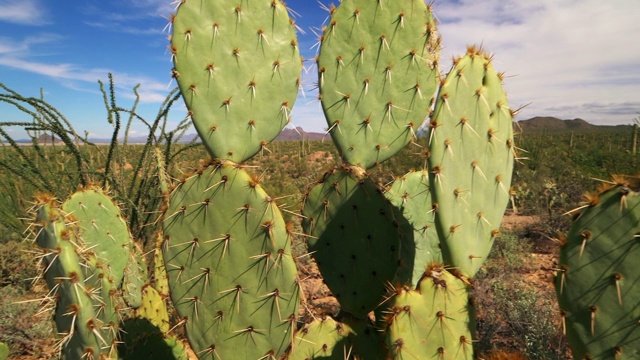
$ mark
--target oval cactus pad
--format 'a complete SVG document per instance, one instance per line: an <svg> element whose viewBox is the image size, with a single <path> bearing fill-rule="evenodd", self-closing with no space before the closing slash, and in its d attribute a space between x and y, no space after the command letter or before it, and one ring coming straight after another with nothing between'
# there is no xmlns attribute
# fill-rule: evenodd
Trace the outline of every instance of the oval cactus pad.
<svg viewBox="0 0 640 360"><path fill-rule="evenodd" d="M640 294L640 269L637 262L640 257L640 180L619 177L613 181L617 185L607 186L598 193L588 195L584 210L573 223L559 257L560 270L556 278L556 290L563 317L563 325L575 359L640 359Z"/></svg>
<svg viewBox="0 0 640 360"><path fill-rule="evenodd" d="M413 242L413 230L400 213L380 192L369 178L360 179L355 174L341 170L335 170L327 173L321 182L312 188L307 195L302 213L305 217L303 224L305 232L310 235L308 245L327 285L339 302L343 310L359 318L364 318L380 304L386 291L384 286L396 276L402 246L406 245L407 249L415 249ZM414 261L411 255L408 261Z"/></svg>
<svg viewBox="0 0 640 360"><path fill-rule="evenodd" d="M218 162L197 172L178 186L171 194L169 206L164 217L165 242L163 252L172 300L178 313L186 322L187 337L193 349L201 358L239 359L278 358L291 343L298 309L299 291L296 266L291 253L291 235L286 228L281 213L274 200L266 194L257 181L237 165Z"/></svg>
<svg viewBox="0 0 640 360"><path fill-rule="evenodd" d="M183 0L173 21L174 28L171 47L175 68L173 75L177 80L197 131L212 157L241 162L256 154L268 143L273 140L290 121L290 112L297 96L302 65L293 23L284 4L280 0L218 1Z"/></svg>
<svg viewBox="0 0 640 360"><path fill-rule="evenodd" d="M438 78L435 24L429 10L423 1L405 0L383 1L359 0L344 0L334 12L322 38L321 51L318 61L319 85L323 109L328 122L329 132L346 162L368 169L392 156L409 143L428 114Z"/></svg>
<svg viewBox="0 0 640 360"><path fill-rule="evenodd" d="M431 154L429 161L431 192L436 208L436 226L442 246L443 257L446 265L455 266L465 277L472 277L479 269L489 253L495 239L499 234L498 230L510 197L509 193L514 162L514 150L512 117L502 85L502 76L494 70L488 54L471 46L466 55L455 61L455 65L441 85L430 125L429 141Z"/></svg>

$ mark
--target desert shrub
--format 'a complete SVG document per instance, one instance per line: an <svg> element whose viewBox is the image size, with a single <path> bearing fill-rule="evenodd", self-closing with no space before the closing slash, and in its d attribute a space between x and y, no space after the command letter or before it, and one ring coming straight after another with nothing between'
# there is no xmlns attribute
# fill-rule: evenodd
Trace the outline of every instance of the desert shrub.
<svg viewBox="0 0 640 360"><path fill-rule="evenodd" d="M497 239L484 268L479 272L474 281L474 292L476 301L477 321L478 353L487 353L494 349L516 351L521 353L531 360L567 359L567 348L560 330L557 304L554 291L550 286L537 287L533 282L527 282L525 274L534 270L530 260L531 258L532 244L525 238L520 238L512 234L506 234Z"/></svg>
<svg viewBox="0 0 640 360"><path fill-rule="evenodd" d="M0 288L0 342L6 343L9 347L12 355L29 355L38 358L51 358L49 352L53 347L55 342L52 323L47 312L40 313L42 304L38 301L25 302L25 298L34 299L41 298L46 295L46 291L42 290L38 292L28 291L21 286L9 285Z"/></svg>
<svg viewBox="0 0 640 360"><path fill-rule="evenodd" d="M37 268L33 259L36 255L34 246L27 242L17 241L9 241L4 243L0 242L0 287L12 286L28 290L31 286L33 279L37 277L40 273Z"/></svg>

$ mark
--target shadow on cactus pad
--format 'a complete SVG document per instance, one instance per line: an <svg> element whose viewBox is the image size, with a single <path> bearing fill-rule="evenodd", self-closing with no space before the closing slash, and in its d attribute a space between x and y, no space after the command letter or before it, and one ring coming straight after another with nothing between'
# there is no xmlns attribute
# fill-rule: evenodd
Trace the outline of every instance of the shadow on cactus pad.
<svg viewBox="0 0 640 360"><path fill-rule="evenodd" d="M165 336L159 328L152 324L149 320L140 318L133 318L125 321L122 326L123 330L122 342L118 348L118 352L124 360L138 360L143 359L166 360L188 360L185 348L181 341L172 336Z"/></svg>

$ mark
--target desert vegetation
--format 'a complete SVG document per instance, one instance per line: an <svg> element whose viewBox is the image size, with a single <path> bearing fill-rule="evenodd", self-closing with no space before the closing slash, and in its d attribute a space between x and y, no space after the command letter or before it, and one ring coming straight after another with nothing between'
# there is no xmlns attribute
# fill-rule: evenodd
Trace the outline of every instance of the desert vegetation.
<svg viewBox="0 0 640 360"><path fill-rule="evenodd" d="M271 97L255 98L255 74L239 86L260 111L270 111L277 123L265 126L253 117L227 132L201 113L230 118L238 94L226 95L220 107L198 97L198 85L180 80L181 75L213 76L213 64L206 70L184 63L181 50L211 44L193 41L191 28L185 28L196 10L188 11L173 24L187 35L173 40L174 74L182 87L169 93L154 119L143 119L133 108L119 108L112 76L108 84L99 84L104 100L106 121L114 127L110 144L95 144L43 98L26 98L1 84L0 105L15 108L30 116L31 122L0 122L0 342L8 345L11 358L89 357L144 354L146 340L158 341L168 358L204 357L227 358L250 339L255 346L241 350L265 358L304 358L308 351L356 352L366 359L415 353L437 324L437 344L428 350L441 356L457 350L459 358L499 358L508 352L528 359L570 359L553 283L562 266L558 253L575 209L584 205L582 195L615 174L638 174L635 127L565 131L514 124L501 84L502 76L493 70L490 57L481 49L470 47L446 78L438 82L437 51L440 44L431 35L435 24L426 6L423 17L410 22L403 12L390 15L396 32L414 30L427 38L405 36L410 48L425 47L420 57L415 51L394 54L384 35L374 41L391 58L409 62L405 79L373 64L370 72L382 78L380 87L368 78L357 84L364 96L398 87L403 94L351 128L342 115L361 106L351 95L334 90L344 65L329 43L326 58L319 57L320 86L328 120L327 141L268 141L245 135L246 142L227 140L250 129L271 140L286 124L297 89L298 63L284 65L277 57L266 73L290 80ZM454 234L467 234L464 225L443 220L461 206L479 202L466 193L471 188L494 199L488 211L470 211L475 234L489 244L451 242ZM124 241L106 251L83 235L103 226L115 244L116 231L126 233ZM286 41L277 41L297 56L297 41L287 38L295 33L289 21L272 17L268 26L279 29ZM432 195L409 214L413 196L401 189L415 177L420 194ZM172 128L168 120L173 105L184 98L190 115ZM132 145L127 132L134 121L148 127L147 142ZM227 344L211 340L213 329L197 325L224 320ZM118 216L98 220L82 217L90 203ZM336 12L331 15L364 22L385 13ZM208 229L228 226L250 233L243 238L230 231L204 241ZM458 306L452 314L430 313L429 307L413 298L424 296L442 308ZM447 188L443 185L448 178L472 178L469 188ZM619 210L625 210L630 185L623 179L611 185L622 189ZM260 276L247 287L225 283L254 272ZM240 325L241 307L264 326ZM18 127L29 135L27 142L12 138L8 129ZM463 132L471 146L452 145L451 138ZM366 241L366 245L330 242L342 236ZM96 317L109 326L76 327L75 319L93 325ZM413 324L419 331L408 331L412 312L426 315ZM240 240L252 256L230 250ZM430 115L430 99L421 93L439 90ZM210 92L233 92L229 80ZM488 161L480 166L473 156L481 148ZM212 305L221 302L232 311L230 318ZM419 215L438 225L416 227ZM361 263L376 257L375 270L371 272ZM266 284L277 287L265 295L255 292ZM595 331L595 304L591 307L591 336ZM368 228L374 228L373 236L384 235L382 242L372 242ZM417 247L419 232L433 234ZM377 281L362 282L362 268ZM362 212L381 220L363 223ZM602 209L592 194L587 206ZM208 306L201 305L205 295L216 297ZM365 44L357 50L363 69ZM200 225L185 224L186 217L198 218ZM192 120L200 137L184 141L194 131ZM336 36L334 19L326 35ZM239 5L231 22L244 15ZM274 0L268 8L275 12L281 3ZM188 336L192 349L178 339ZM429 115L430 120L424 128L418 123ZM331 246L339 246L345 251L332 253ZM352 267L356 281L347 282ZM495 123L481 123L479 114ZM473 117L459 116L472 108ZM371 122L382 119L374 132ZM261 29L257 39L267 41ZM330 322L328 334L321 325ZM96 302L82 311L82 304ZM236 73L215 75L239 77Z"/></svg>

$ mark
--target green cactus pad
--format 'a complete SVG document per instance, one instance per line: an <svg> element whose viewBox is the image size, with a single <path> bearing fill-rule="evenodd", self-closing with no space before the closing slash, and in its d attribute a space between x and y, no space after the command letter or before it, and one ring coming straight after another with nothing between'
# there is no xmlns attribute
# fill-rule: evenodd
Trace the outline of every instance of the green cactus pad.
<svg viewBox="0 0 640 360"><path fill-rule="evenodd" d="M157 327L162 333L168 333L170 327L169 316L165 302L161 295L151 286L147 284L142 289L142 305L136 309L136 313L137 317L148 319L150 323Z"/></svg>
<svg viewBox="0 0 640 360"><path fill-rule="evenodd" d="M36 242L45 252L43 263L45 269L44 278L57 299L57 304L54 315L57 331L61 337L59 341L62 358L104 357L109 358L116 358L115 337L118 331L117 305L111 295L115 287L106 266L102 264L82 241L79 227L73 222L68 222L63 213L52 200L40 205L37 211L36 223L40 226Z"/></svg>
<svg viewBox="0 0 640 360"><path fill-rule="evenodd" d="M5 360L7 359L9 354L9 350L8 346L4 343L0 342L0 360Z"/></svg>
<svg viewBox="0 0 640 360"><path fill-rule="evenodd" d="M156 236L156 242L154 250L153 265L152 284L155 289L161 296L165 297L169 297L169 287L166 270L164 264L162 253L162 249L163 235L160 231Z"/></svg>
<svg viewBox="0 0 640 360"><path fill-rule="evenodd" d="M156 360L189 360L184 344L179 340L173 336L165 334L146 318L132 318L124 321L123 326L122 344L119 347L119 351L123 360Z"/></svg>
<svg viewBox="0 0 640 360"><path fill-rule="evenodd" d="M395 290L385 315L386 342L391 359L473 359L472 332L475 326L473 310L469 301L469 288L463 281L452 275L440 265L432 264L426 271L416 291L409 287L401 287Z"/></svg>
<svg viewBox="0 0 640 360"><path fill-rule="evenodd" d="M359 318L363 319L380 304L385 293L385 284L391 281L396 274L402 246L406 246L408 250L414 249L413 238L413 230L400 213L384 196L368 178L360 178L349 170L339 170L335 169L324 175L323 179L308 192L302 212L304 216L303 225L304 231L309 234L308 245L327 285L339 302L343 310ZM413 256L409 256L408 261L413 263Z"/></svg>
<svg viewBox="0 0 640 360"><path fill-rule="evenodd" d="M561 250L559 259L560 271L556 279L556 289L563 316L563 323L574 359L640 359L640 323L640 269L638 265L640 254L640 180L614 179L616 185L598 193L589 195L583 212L574 222L568 234L566 243Z"/></svg>
<svg viewBox="0 0 640 360"><path fill-rule="evenodd" d="M502 87L501 74L496 73L487 54L472 47L465 56L455 61L455 65L441 85L431 123L429 138L431 155L429 161L431 191L436 207L436 226L442 245L443 256L446 264L454 266L466 277L471 277L478 271L491 248L501 223L504 212L510 197L510 188L514 159L514 149L512 123L512 113L508 106L506 96Z"/></svg>
<svg viewBox="0 0 640 360"><path fill-rule="evenodd" d="M318 60L319 84L322 105L328 124L329 131L342 156L347 163L365 168L369 168L389 158L409 143L429 113L438 79L435 24L430 11L423 1L405 0L384 1L358 0L344 0L332 14L321 41L321 52Z"/></svg>
<svg viewBox="0 0 640 360"><path fill-rule="evenodd" d="M279 0L244 0L212 1L188 0L181 3L173 23L174 29L171 48L174 55L174 73L197 131L213 158L227 159L236 162L242 162L259 152L280 133L290 120L290 112L297 96L302 65L294 25L283 2Z"/></svg>
<svg viewBox="0 0 640 360"><path fill-rule="evenodd" d="M72 194L69 199L64 202L62 209L78 221L78 225L82 230L81 237L86 246L91 248L100 260L109 266L111 273L118 285L122 279L130 256L132 242L130 233L119 209L108 196L98 189L86 189Z"/></svg>
<svg viewBox="0 0 640 360"><path fill-rule="evenodd" d="M179 315L186 320L187 335L192 348L202 358L243 359L258 359L267 356L280 357L292 341L298 310L299 291L296 266L291 252L291 238L275 200L267 195L257 181L235 164L217 163L200 170L179 185L171 194L168 209L163 217L166 241L163 245L163 252L173 302Z"/></svg>
<svg viewBox="0 0 640 360"><path fill-rule="evenodd" d="M295 339L290 353L286 360L303 360L324 359L328 360L363 359L373 360L377 359L384 360L384 350L381 345L381 339L376 329L362 320L350 319L346 322L338 322L328 316L323 316L306 325L296 333Z"/></svg>
<svg viewBox="0 0 640 360"><path fill-rule="evenodd" d="M411 282L412 286L416 287L428 265L435 262L442 263L442 257L434 220L435 214L429 188L429 175L427 170L413 171L395 180L385 193L386 197L397 207L401 210L403 215L413 227L415 248L413 251L414 255L413 267L400 266L395 282L406 283Z"/></svg>
<svg viewBox="0 0 640 360"><path fill-rule="evenodd" d="M131 247L133 251L129 256L129 260L124 272L124 278L122 284L123 298L127 304L129 306L135 309L142 305L142 287L150 281L147 274L147 267L144 261L143 255L139 248L135 245Z"/></svg>

